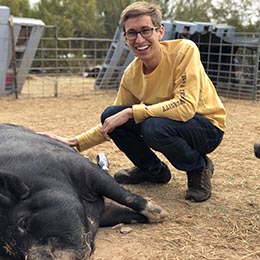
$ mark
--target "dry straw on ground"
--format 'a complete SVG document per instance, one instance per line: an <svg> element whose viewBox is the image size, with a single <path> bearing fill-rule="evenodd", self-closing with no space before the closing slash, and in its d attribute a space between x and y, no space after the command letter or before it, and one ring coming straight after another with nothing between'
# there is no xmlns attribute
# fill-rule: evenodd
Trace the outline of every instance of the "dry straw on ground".
<svg viewBox="0 0 260 260"><path fill-rule="evenodd" d="M253 150L253 143L260 140L260 104L249 101L230 100L222 97L224 103L228 113L228 119L225 137L220 147L209 156L213 159L215 166L215 171L213 179L213 192L212 197L209 201L197 204L185 201L183 197L186 189L186 178L185 173L177 171L172 167L172 181L166 185L152 185L148 184L126 186L131 190L151 198L163 207L169 212L169 218L165 223L150 225L132 225L133 231L127 234L121 234L117 228L104 228L99 230L96 241L96 250L91 260L198 260L202 259L211 260L253 260L260 259L260 160L254 157ZM93 82L88 79L70 79L75 87L68 87L68 84L59 79L59 97L55 98L48 94L49 98L27 98L34 97L33 92L40 96L43 84L46 92L50 81L49 89L53 90L53 79L34 78L29 80L26 85L30 87L30 93L26 87L17 101L12 97L1 97L0 118L1 122L21 124L37 131L46 131L66 136L71 136L79 133L99 122L100 114L105 107L113 102L117 91L93 91ZM123 154L117 149L113 143L105 143L83 153L94 160L97 152L105 152L109 158L111 175L120 168L132 166ZM82 90L86 91L84 95L78 95ZM163 156L158 155L167 163Z"/></svg>

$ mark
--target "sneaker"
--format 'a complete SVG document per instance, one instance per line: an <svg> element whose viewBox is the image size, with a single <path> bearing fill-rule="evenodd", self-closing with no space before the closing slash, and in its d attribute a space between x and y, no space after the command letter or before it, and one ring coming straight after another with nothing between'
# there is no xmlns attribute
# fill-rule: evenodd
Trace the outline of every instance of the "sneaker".
<svg viewBox="0 0 260 260"><path fill-rule="evenodd" d="M214 168L214 166L211 160L206 156L205 157L207 163L206 167L201 169L188 172L187 171L188 183L188 189L186 193L185 199L188 200L195 202L200 202L205 201L210 198L211 194L212 187L211 186L211 178L213 174Z"/></svg>
<svg viewBox="0 0 260 260"><path fill-rule="evenodd" d="M137 184L142 182L159 183L165 184L169 182L171 178L171 173L168 167L165 163L161 162L161 167L157 170L143 170L137 167L134 167L129 169L125 169L121 170L116 173L115 172L114 178L118 183L123 184Z"/></svg>

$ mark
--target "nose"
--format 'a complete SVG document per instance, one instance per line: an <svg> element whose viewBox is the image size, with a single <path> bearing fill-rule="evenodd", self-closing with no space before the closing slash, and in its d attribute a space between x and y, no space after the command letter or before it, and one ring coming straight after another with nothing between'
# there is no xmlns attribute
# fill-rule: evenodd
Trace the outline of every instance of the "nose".
<svg viewBox="0 0 260 260"><path fill-rule="evenodd" d="M137 34L137 37L135 41L137 42L141 42L145 40L145 39L141 34L139 31Z"/></svg>

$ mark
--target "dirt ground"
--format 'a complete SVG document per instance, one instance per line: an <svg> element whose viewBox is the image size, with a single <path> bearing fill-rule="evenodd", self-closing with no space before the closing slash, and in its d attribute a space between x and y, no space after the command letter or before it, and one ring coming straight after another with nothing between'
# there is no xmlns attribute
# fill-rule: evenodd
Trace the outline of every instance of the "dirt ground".
<svg viewBox="0 0 260 260"><path fill-rule="evenodd" d="M131 225L132 232L125 234L120 233L118 227L100 229L96 239L96 251L90 260L198 260L202 259L213 260L247 260L260 259L260 159L255 158L253 152L253 144L260 141L260 104L249 101L241 101L222 98L228 113L228 120L225 136L222 144L209 157L214 161L215 171L212 182L213 186L213 193L211 199L202 203L192 203L184 200L187 182L185 174L176 170L159 154L172 170L172 180L167 185L150 185L146 184L126 186L129 189L152 199L169 212L169 220L159 224L141 224ZM89 93L83 96L61 96L57 98L28 98L27 94L22 93L17 101L13 96L0 98L0 122L20 124L31 128L37 131L45 131L67 136L73 136L98 123L100 114L105 107L113 102L117 91L93 91L90 83ZM124 167L130 167L131 163L111 142L107 142L82 153L94 160L97 153L105 152L109 160L111 174ZM35 80L30 86L37 85Z"/></svg>

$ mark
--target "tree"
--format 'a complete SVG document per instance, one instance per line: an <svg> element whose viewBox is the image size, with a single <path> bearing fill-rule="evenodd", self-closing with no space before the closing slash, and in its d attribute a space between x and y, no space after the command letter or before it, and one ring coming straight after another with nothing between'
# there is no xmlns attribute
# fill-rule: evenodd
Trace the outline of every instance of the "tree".
<svg viewBox="0 0 260 260"><path fill-rule="evenodd" d="M46 25L57 25L58 29L58 34L63 37L70 36L72 36L73 26L72 22L71 21L66 15L67 11L66 8L61 1L57 0L41 0L34 8L33 12L33 16L36 18L37 17L43 21Z"/></svg>
<svg viewBox="0 0 260 260"><path fill-rule="evenodd" d="M74 37L98 37L104 30L102 22L102 20L99 15L97 7L96 0L76 0L78 1L71 0L67 0L67 10L66 17L68 17L71 21L73 25L74 29L73 34Z"/></svg>
<svg viewBox="0 0 260 260"><path fill-rule="evenodd" d="M4 5L10 7L12 15L20 17L32 17L43 20L46 25L56 25L58 29L58 37L65 37L112 38L119 23L120 15L123 9L129 4L136 0L115 0L111 1L105 0L41 0L34 7L30 7L29 0L0 0L0 5ZM226 23L234 26L238 29L235 31L259 31L260 22L259 18L260 14L260 2L248 0L199 0L145 0L150 2L154 2L160 5L163 13L163 20L180 20L190 22L207 22Z"/></svg>
<svg viewBox="0 0 260 260"><path fill-rule="evenodd" d="M238 1L234 0L219 0L216 4L213 9L213 17L216 22L221 23L226 23L232 25L236 27L236 31L248 31L248 28L251 32L254 31L259 31L259 24L260 6L259 2L255 2L250 0L242 0Z"/></svg>
<svg viewBox="0 0 260 260"><path fill-rule="evenodd" d="M105 37L112 38L119 23L120 17L120 15L122 11L126 6L135 1L131 0L115 0L111 1L97 0L97 7L99 11L100 16L102 17L105 31ZM171 0L145 0L149 2L154 2L160 5L163 15L163 19L168 19L171 14L171 10L170 6Z"/></svg>
<svg viewBox="0 0 260 260"><path fill-rule="evenodd" d="M176 0L176 1L173 5L171 12L172 21L173 20L178 20L190 22L199 22L197 21L204 22L209 22L211 18L212 6L211 0L203 0L199 1L193 0L194 1L188 0Z"/></svg>
<svg viewBox="0 0 260 260"><path fill-rule="evenodd" d="M120 15L123 9L132 1L128 0L115 0L111 1L97 0L97 6L99 14L102 19L104 28L104 34L103 36L108 38L112 38L115 32L117 27L119 24Z"/></svg>
<svg viewBox="0 0 260 260"><path fill-rule="evenodd" d="M19 17L30 17L31 15L31 9L29 4L29 0L18 0L14 1L6 0L0 0L0 5L9 7L11 15L13 15Z"/></svg>
<svg viewBox="0 0 260 260"><path fill-rule="evenodd" d="M102 19L100 19L96 6L96 0L76 0L78 1L70 0L41 0L35 7L34 12L34 16L39 18L43 20L47 25L57 25L58 29L58 33L60 37L86 37L90 38L97 37L103 30Z"/></svg>

